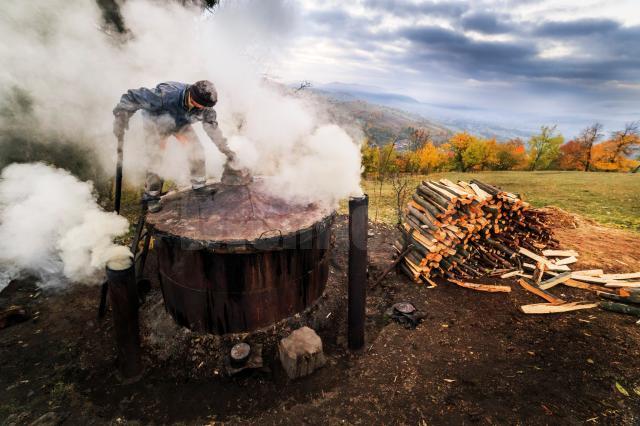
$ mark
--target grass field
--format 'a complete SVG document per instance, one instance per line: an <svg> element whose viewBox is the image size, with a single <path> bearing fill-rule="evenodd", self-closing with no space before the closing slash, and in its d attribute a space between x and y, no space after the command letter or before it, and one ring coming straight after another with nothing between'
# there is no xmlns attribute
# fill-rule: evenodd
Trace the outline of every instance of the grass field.
<svg viewBox="0 0 640 426"><path fill-rule="evenodd" d="M497 172L464 173L438 173L426 176L418 175L410 177L410 195L420 181L426 179L439 179L445 177L453 181L460 180L469 180L475 178L500 187L508 191L518 193L527 201L537 207L551 205L592 218L601 223L620 228L630 229L640 233L640 174L614 173L595 173L551 171L545 172L527 172L517 171ZM365 180L363 185L370 198L370 219L376 219L376 213L378 220L394 224L396 220L395 205L395 195L390 182L383 183L381 196L378 195L378 184L372 180Z"/></svg>

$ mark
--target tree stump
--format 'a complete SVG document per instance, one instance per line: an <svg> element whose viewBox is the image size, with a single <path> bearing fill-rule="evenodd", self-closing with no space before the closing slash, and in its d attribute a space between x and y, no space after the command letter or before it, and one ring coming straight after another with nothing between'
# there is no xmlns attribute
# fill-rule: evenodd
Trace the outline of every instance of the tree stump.
<svg viewBox="0 0 640 426"><path fill-rule="evenodd" d="M287 374L290 379L294 379L308 375L325 364L326 360L323 353L322 342L320 337L310 328L305 326L294 331L287 337L282 339L279 344L279 355L281 363Z"/></svg>

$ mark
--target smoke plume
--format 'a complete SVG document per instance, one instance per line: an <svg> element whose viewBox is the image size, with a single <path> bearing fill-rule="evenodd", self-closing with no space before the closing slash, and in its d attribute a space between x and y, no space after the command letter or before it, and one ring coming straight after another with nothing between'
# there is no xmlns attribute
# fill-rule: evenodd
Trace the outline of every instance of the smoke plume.
<svg viewBox="0 0 640 426"><path fill-rule="evenodd" d="M40 277L42 287L54 287L64 282L63 276L75 282L96 282L97 272L101 271L108 259L124 249L113 244L113 238L126 233L128 226L127 220L113 213L104 212L97 204L92 193L93 187L90 183L80 181L68 172L39 163L31 164L14 164L5 168L0 176L0 271L0 290L21 271L27 271Z"/></svg>
<svg viewBox="0 0 640 426"><path fill-rule="evenodd" d="M0 114L0 128L21 125L23 133L37 127L39 135L56 134L91 146L97 162L109 173L114 173L115 141L112 133L112 109L128 88L151 87L162 81L192 82L202 79L210 79L218 88L219 102L216 108L221 129L238 155L238 163L258 175L271 176L273 191L291 199L317 202L333 206L340 198L359 193L360 153L358 143L345 130L331 123L316 105L263 77L277 65L281 47L286 46L293 36L298 16L295 5L287 1L248 1L224 2L213 14L182 6L182 2L138 0L122 2L122 15L131 36L124 42L102 28L101 13L93 0L50 0L36 3L19 0L6 0L0 18L0 60L4 67L0 75L0 99L6 99L16 88L28 95L30 108L28 120L18 114ZM187 180L186 154L178 142L170 140L162 164L148 164L144 153L141 119L137 113L133 118L125 143L125 179L130 183L139 183L147 167L181 183ZM219 177L222 171L223 157L197 125L196 130L205 148L209 177Z"/></svg>

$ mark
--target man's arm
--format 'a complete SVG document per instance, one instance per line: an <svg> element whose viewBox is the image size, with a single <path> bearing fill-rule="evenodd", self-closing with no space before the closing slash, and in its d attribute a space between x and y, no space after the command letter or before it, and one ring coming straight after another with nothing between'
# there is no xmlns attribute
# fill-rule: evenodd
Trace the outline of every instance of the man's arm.
<svg viewBox="0 0 640 426"><path fill-rule="evenodd" d="M235 161L235 154L229 147L227 141L218 126L216 112L212 109L208 109L204 112L203 119L203 128L207 134L220 151L222 153L226 156L229 162Z"/></svg>
<svg viewBox="0 0 640 426"><path fill-rule="evenodd" d="M137 110L141 109L154 112L159 110L163 107L162 97L157 89L139 88L141 89L131 89L121 96L120 100L113 111L115 117L114 124L114 134L119 140L124 136L124 132L128 127L128 123L130 118Z"/></svg>

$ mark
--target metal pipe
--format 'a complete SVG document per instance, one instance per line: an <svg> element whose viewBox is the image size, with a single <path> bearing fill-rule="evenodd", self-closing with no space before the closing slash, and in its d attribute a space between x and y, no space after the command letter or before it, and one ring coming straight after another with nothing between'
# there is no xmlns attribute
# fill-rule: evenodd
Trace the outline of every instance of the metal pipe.
<svg viewBox="0 0 640 426"><path fill-rule="evenodd" d="M139 307L134 262L129 258L118 258L108 262L106 269L109 299L111 304L117 348L118 367L124 379L132 379L141 374L142 370L139 323Z"/></svg>
<svg viewBox="0 0 640 426"><path fill-rule="evenodd" d="M368 194L361 197L350 197L349 202L349 250L348 273L348 345L351 350L359 350L365 345L365 313L367 278L367 248L368 226Z"/></svg>

